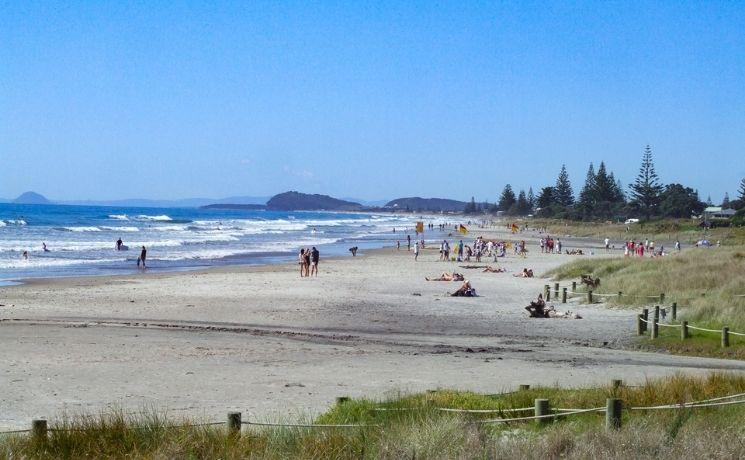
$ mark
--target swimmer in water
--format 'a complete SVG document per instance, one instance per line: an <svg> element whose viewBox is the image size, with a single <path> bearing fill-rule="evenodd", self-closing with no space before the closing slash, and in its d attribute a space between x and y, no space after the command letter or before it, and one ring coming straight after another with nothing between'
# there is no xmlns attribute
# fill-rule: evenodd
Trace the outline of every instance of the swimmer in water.
<svg viewBox="0 0 745 460"><path fill-rule="evenodd" d="M44 252L50 252L50 251L47 247L46 243L44 241L42 244L42 248Z"/></svg>

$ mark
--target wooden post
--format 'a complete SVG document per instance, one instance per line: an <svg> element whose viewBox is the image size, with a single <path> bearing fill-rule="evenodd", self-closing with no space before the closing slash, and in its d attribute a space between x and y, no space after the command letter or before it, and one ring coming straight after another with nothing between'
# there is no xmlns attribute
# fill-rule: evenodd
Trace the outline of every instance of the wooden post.
<svg viewBox="0 0 745 460"><path fill-rule="evenodd" d="M544 287L544 299L547 300L550 294L550 286L547 284L545 284Z"/></svg>
<svg viewBox="0 0 745 460"><path fill-rule="evenodd" d="M618 291L618 300L620 301L622 297L622 291Z"/></svg>
<svg viewBox="0 0 745 460"><path fill-rule="evenodd" d="M730 343L729 342L729 328L727 327L723 327L722 329L721 342L722 347L729 347Z"/></svg>
<svg viewBox="0 0 745 460"><path fill-rule="evenodd" d="M554 285L554 296L557 300L559 296L559 287L560 287L558 282L555 282Z"/></svg>
<svg viewBox="0 0 745 460"><path fill-rule="evenodd" d="M663 294L662 292L660 295L660 303L663 304L664 304L665 296L664 292Z"/></svg>
<svg viewBox="0 0 745 460"><path fill-rule="evenodd" d="M565 287L563 288L562 289L562 303L566 303L567 301L567 288Z"/></svg>
<svg viewBox="0 0 745 460"><path fill-rule="evenodd" d="M644 308L642 314L644 321L644 331L646 332L648 328L648 324L647 322L649 318L649 312L648 308Z"/></svg>
<svg viewBox="0 0 745 460"><path fill-rule="evenodd" d="M530 385L528 384L520 384L519 386L519 390L521 391L525 391L530 389Z"/></svg>
<svg viewBox="0 0 745 460"><path fill-rule="evenodd" d="M229 412L227 415L227 422L228 434L232 436L240 436L242 420L242 416L241 412Z"/></svg>
<svg viewBox="0 0 745 460"><path fill-rule="evenodd" d="M612 380L611 381L611 385L613 389L617 389L623 386L623 381L620 379L614 379Z"/></svg>
<svg viewBox="0 0 745 460"><path fill-rule="evenodd" d="M549 399L535 399L534 404L535 416L542 416L551 414L550 413ZM537 419L537 425L546 425L551 421L550 416L545 418Z"/></svg>
<svg viewBox="0 0 745 460"><path fill-rule="evenodd" d="M653 339L654 339L658 338L659 332L658 318L653 318L651 337Z"/></svg>
<svg viewBox="0 0 745 460"><path fill-rule="evenodd" d="M683 321L682 323L681 330L681 339L684 340L688 338L689 336L688 327L688 323L687 321Z"/></svg>
<svg viewBox="0 0 745 460"><path fill-rule="evenodd" d="M643 335L645 331L645 324L643 320L643 314L638 314L637 317L637 335Z"/></svg>
<svg viewBox="0 0 745 460"><path fill-rule="evenodd" d="M677 302L673 302L671 308L672 312L671 310L672 319L674 322L677 318Z"/></svg>
<svg viewBox="0 0 745 460"><path fill-rule="evenodd" d="M576 285L577 285L576 281L572 281L572 292L576 292Z"/></svg>
<svg viewBox="0 0 745 460"><path fill-rule="evenodd" d="M593 292L592 290L588 290L587 295L587 300L589 304L592 304L593 302Z"/></svg>
<svg viewBox="0 0 745 460"><path fill-rule="evenodd" d="M32 436L36 441L46 441L48 432L47 420L41 419L32 420L32 426L31 430Z"/></svg>
<svg viewBox="0 0 745 460"><path fill-rule="evenodd" d="M342 397L336 397L336 402L337 404L341 404L345 403L349 401L349 397L345 396L340 396Z"/></svg>
<svg viewBox="0 0 745 460"><path fill-rule="evenodd" d="M615 430L620 429L621 425L622 406L622 400L615 398L608 398L606 404L606 429L611 430Z"/></svg>
<svg viewBox="0 0 745 460"><path fill-rule="evenodd" d="M655 322L659 322L660 314L660 306L658 305L657 304L654 308L654 320Z"/></svg>

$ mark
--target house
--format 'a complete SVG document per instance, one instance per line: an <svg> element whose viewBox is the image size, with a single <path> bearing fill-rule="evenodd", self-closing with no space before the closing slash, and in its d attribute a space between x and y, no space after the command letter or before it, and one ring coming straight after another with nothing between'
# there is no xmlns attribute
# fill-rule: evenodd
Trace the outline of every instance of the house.
<svg viewBox="0 0 745 460"><path fill-rule="evenodd" d="M722 209L722 207L711 206L704 209L703 215L705 220L708 220L713 218L728 219L735 215L736 211L732 209Z"/></svg>

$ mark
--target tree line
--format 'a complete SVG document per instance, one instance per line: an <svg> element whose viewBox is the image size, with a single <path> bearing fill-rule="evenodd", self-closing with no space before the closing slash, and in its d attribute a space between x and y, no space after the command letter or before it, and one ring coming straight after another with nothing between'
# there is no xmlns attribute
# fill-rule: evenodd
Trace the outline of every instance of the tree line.
<svg viewBox="0 0 745 460"><path fill-rule="evenodd" d="M707 205L712 205L709 199L707 204L701 200L697 190L678 183L663 184L655 170L651 147L647 146L644 151L638 175L625 192L623 185L601 160L596 170L594 164L590 163L583 186L578 196L575 196L566 167L562 166L554 185L540 188L536 197L531 186L527 193L522 189L517 194L508 183L495 203L478 203L472 198L465 208L465 213L501 212L507 215L516 216L534 215L544 217L578 220L604 220L634 217L647 220L660 217L685 218L701 214ZM730 200L726 193L722 204L722 208L739 209L745 208L745 177L740 184L738 200Z"/></svg>

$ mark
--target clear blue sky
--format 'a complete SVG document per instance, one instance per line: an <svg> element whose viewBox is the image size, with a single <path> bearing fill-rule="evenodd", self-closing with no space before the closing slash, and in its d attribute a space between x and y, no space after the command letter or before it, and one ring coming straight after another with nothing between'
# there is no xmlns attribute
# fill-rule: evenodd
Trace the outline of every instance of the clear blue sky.
<svg viewBox="0 0 745 460"><path fill-rule="evenodd" d="M745 2L398 2L96 2L0 2L0 196L9 198L31 189L57 199L170 198L198 196L269 195L290 189L372 199L417 195L495 200L507 181L517 188L553 184L562 163L566 163L575 188L580 188L589 162L604 160L626 185L636 174L644 146L651 143L663 182L682 182L719 201L726 190L733 196L745 171Z"/></svg>

